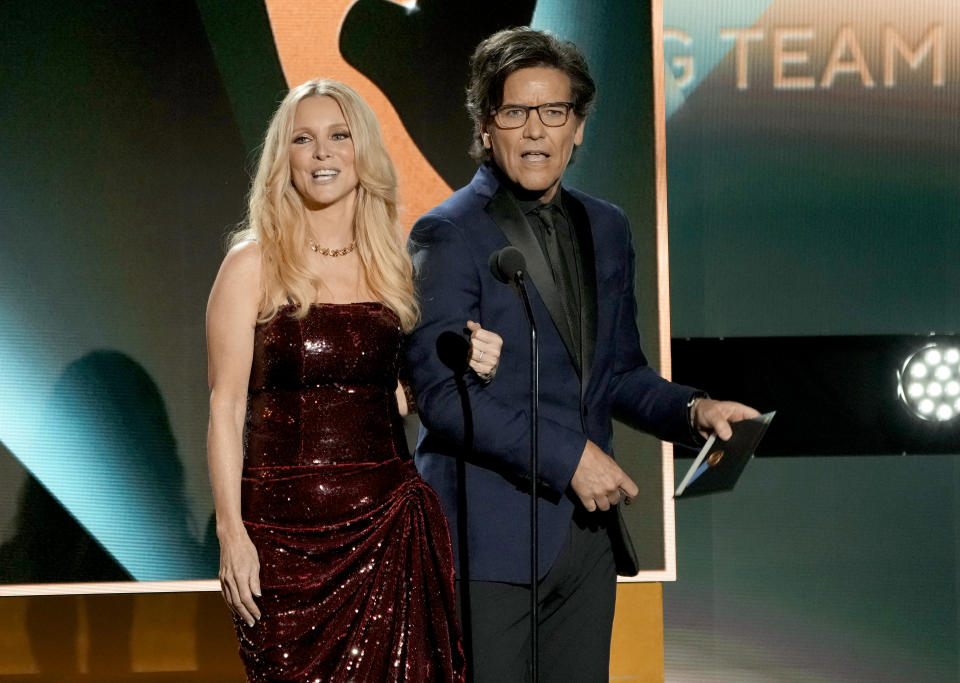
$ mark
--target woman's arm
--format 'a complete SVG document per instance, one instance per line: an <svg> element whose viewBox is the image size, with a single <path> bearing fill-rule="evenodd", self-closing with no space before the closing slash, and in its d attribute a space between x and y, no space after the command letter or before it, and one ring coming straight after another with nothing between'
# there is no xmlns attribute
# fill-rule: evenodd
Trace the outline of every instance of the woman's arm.
<svg viewBox="0 0 960 683"><path fill-rule="evenodd" d="M208 303L206 321L210 407L207 448L208 464L216 511L217 533L221 550L219 577L224 598L235 614L252 626L261 614L252 596L260 596L258 556L241 520L240 487L243 462L242 441L248 385L253 353L253 343L260 296L260 252L257 243L247 242L232 248L224 260L212 289Z"/></svg>
<svg viewBox="0 0 960 683"><path fill-rule="evenodd" d="M402 417L406 417L412 413L416 412L416 405L411 405L411 401L408 400L406 388L409 387L401 380L399 380L397 386L395 393L399 413Z"/></svg>

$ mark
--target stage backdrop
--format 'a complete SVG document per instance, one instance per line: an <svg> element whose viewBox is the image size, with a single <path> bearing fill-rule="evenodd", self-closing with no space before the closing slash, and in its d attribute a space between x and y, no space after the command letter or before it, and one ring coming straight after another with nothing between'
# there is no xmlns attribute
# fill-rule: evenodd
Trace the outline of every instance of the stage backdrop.
<svg viewBox="0 0 960 683"><path fill-rule="evenodd" d="M628 207L641 248L641 283L655 277L656 241L642 247L654 224L643 17L633 2L341 2L307 3L193 0L67 3L39 0L2 5L0 153L0 572L8 583L212 578L217 560L204 455L206 404L203 311L227 233L242 217L250 167L269 114L288 84L321 74L349 80L376 106L403 178L404 224L468 179L473 167L463 152L470 127L459 105L467 51L478 38L504 25L529 23L554 29L584 45L601 81L599 107L569 180ZM952 0L739 0L722 3L663 0L667 70L668 169L673 327L678 339L957 333L960 68L957 3ZM665 587L667 680L948 681L959 679L960 457L810 456L752 462L734 493L677 504L678 581ZM662 491L658 447L636 445L656 463L647 491ZM644 329L652 359L666 357L654 323ZM645 289L641 305L647 322L663 311ZM651 542L661 572L670 554Z"/></svg>
<svg viewBox="0 0 960 683"><path fill-rule="evenodd" d="M476 167L466 153L472 128L463 105L468 56L479 40L502 27L531 24L574 40L586 51L600 87L599 111L588 123L584 148L569 173L570 183L619 203L632 218L639 265L640 317L651 362L657 366L670 345L657 285L666 283L665 234L657 230L650 4L624 1L595 5L554 0L396 3L385 0L272 0L73 3L40 0L1 9L4 106L0 109L3 210L0 240L0 553L0 592L48 590L67 582L66 590L166 590L215 576L218 554L205 460L206 390L203 320L206 297L224 251L225 236L242 220L250 174L267 120L287 87L321 75L351 83L375 109L400 174L403 227L470 179ZM618 450L644 492L631 511L647 579L673 578L672 461L668 447L618 431Z"/></svg>

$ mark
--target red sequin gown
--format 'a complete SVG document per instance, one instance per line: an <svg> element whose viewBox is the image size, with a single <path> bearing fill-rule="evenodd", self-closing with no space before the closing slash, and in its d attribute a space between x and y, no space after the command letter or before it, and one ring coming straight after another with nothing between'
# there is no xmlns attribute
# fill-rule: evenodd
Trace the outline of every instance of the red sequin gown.
<svg viewBox="0 0 960 683"><path fill-rule="evenodd" d="M452 558L446 521L434 492L419 477L409 455L395 397L403 336L395 314L378 302L337 305L313 305L303 320L292 319L289 308L256 329L244 440L245 458L242 485L242 515L261 562L262 618L253 628L237 620L241 654L250 681L421 682L462 680L463 659L455 616Z"/></svg>

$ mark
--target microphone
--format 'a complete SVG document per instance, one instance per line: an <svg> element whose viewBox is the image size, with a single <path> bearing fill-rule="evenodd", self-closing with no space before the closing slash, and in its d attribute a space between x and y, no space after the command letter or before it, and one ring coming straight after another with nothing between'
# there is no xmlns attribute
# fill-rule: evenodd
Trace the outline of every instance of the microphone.
<svg viewBox="0 0 960 683"><path fill-rule="evenodd" d="M517 248L513 246L508 246L500 250L494 252L490 255L489 264L492 273L497 280L503 283L518 284L518 275L524 273L526 269L525 259L522 252Z"/></svg>

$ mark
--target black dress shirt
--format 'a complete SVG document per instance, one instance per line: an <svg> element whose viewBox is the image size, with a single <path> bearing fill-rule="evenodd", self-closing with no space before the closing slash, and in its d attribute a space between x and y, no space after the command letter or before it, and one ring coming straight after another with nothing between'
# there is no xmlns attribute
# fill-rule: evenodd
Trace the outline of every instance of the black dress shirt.
<svg viewBox="0 0 960 683"><path fill-rule="evenodd" d="M538 199L528 200L517 198L517 202L537 238L559 291L566 315L566 321L574 347L571 351L571 357L579 374L582 364L581 322L582 282L580 258L575 229L571 224L563 205L562 190L558 191L548 203L541 203Z"/></svg>

